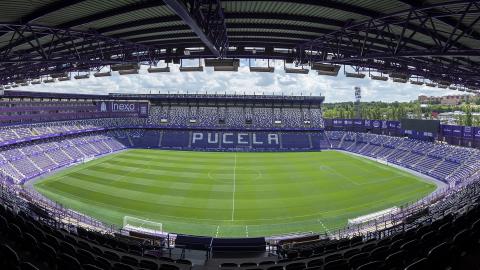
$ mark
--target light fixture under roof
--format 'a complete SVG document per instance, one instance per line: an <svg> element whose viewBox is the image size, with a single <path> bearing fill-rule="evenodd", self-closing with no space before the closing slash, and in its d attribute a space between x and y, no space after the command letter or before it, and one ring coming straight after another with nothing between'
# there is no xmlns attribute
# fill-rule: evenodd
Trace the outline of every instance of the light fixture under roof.
<svg viewBox="0 0 480 270"><path fill-rule="evenodd" d="M285 68L285 73L302 74L308 74L310 70L308 69L300 68L302 69L296 68Z"/></svg>
<svg viewBox="0 0 480 270"><path fill-rule="evenodd" d="M346 77L357 78L361 79L365 78L366 75L363 73L352 73L346 72Z"/></svg>
<svg viewBox="0 0 480 270"><path fill-rule="evenodd" d="M88 79L90 77L89 74L86 74L82 75L75 75L74 78L78 80L79 79Z"/></svg>
<svg viewBox="0 0 480 270"><path fill-rule="evenodd" d="M106 77L111 76L111 72L96 72L98 73L94 73L94 77Z"/></svg>
<svg viewBox="0 0 480 270"><path fill-rule="evenodd" d="M416 81L410 80L410 83L416 85L422 85L425 83L422 81Z"/></svg>
<svg viewBox="0 0 480 270"><path fill-rule="evenodd" d="M274 71L274 67L250 67L250 72L256 72L273 73Z"/></svg>
<svg viewBox="0 0 480 270"><path fill-rule="evenodd" d="M129 70L122 70L118 71L120 75L124 75L139 74L139 70L137 69L133 69Z"/></svg>
<svg viewBox="0 0 480 270"><path fill-rule="evenodd" d="M335 65L318 63L314 63L311 65L311 69L313 70L317 70L318 75L337 76L340 69L340 65Z"/></svg>
<svg viewBox="0 0 480 270"><path fill-rule="evenodd" d="M389 78L385 76L381 76L373 75L371 77L372 80L387 81L388 79Z"/></svg>
<svg viewBox="0 0 480 270"><path fill-rule="evenodd" d="M150 73L155 73L170 72L170 67L166 66L168 67L151 67L146 70Z"/></svg>
<svg viewBox="0 0 480 270"><path fill-rule="evenodd" d="M203 66L193 67L188 67L182 66L178 69L182 72L203 72Z"/></svg>

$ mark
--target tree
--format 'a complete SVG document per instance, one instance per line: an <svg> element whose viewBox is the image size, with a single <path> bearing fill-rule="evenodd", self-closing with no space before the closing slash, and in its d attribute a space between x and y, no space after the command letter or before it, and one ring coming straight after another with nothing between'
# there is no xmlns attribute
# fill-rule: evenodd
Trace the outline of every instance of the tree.
<svg viewBox="0 0 480 270"><path fill-rule="evenodd" d="M361 102L361 117L364 119L400 120L407 117L407 115L413 115L414 118L421 119L430 119L433 111L438 113L458 111L462 111L466 114L462 117L456 117L457 123L463 123L473 125L478 125L477 123L480 119L472 114L475 112L480 112L480 106L471 104L459 105L453 105L431 104L425 108L421 108L419 101L414 101L410 102L395 102L391 103L381 102ZM353 102L343 102L341 103L329 103L324 104L323 110L325 118L355 118L355 107Z"/></svg>
<svg viewBox="0 0 480 270"><path fill-rule="evenodd" d="M414 110L414 114L416 119L422 119L422 112L420 106L415 106Z"/></svg>
<svg viewBox="0 0 480 270"><path fill-rule="evenodd" d="M466 108L465 123L463 123L467 126L472 126L473 124L473 118L470 104L468 104L467 103Z"/></svg>
<svg viewBox="0 0 480 270"><path fill-rule="evenodd" d="M480 118L479 116L475 116L474 118L473 116L473 124L471 125L476 126L480 126Z"/></svg>

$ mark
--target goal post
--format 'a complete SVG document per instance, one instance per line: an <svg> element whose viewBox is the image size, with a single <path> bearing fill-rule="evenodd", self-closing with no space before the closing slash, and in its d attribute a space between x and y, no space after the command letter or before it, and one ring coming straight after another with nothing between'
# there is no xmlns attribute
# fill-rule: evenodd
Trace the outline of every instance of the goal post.
<svg viewBox="0 0 480 270"><path fill-rule="evenodd" d="M130 216L124 216L123 221L123 229L125 230L137 232L142 233L153 234L155 235L164 233L163 232L163 224L159 222L156 222L145 219L138 218Z"/></svg>
<svg viewBox="0 0 480 270"><path fill-rule="evenodd" d="M377 162L378 162L384 165L390 166L390 165L387 159L385 158L377 158Z"/></svg>

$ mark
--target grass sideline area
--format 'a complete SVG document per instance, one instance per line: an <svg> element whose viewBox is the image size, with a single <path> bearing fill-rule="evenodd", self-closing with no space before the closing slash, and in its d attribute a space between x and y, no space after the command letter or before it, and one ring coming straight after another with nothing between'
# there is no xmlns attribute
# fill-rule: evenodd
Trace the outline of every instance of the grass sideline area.
<svg viewBox="0 0 480 270"><path fill-rule="evenodd" d="M69 208L81 212L105 222L122 226L124 215L162 223L164 231L171 232L222 237L266 236L310 231L325 232L344 227L349 219L417 200L435 190L435 185L404 171L364 158L337 151L265 153L231 152L201 152L131 149L94 160L62 171L34 183L34 188L43 195Z"/></svg>

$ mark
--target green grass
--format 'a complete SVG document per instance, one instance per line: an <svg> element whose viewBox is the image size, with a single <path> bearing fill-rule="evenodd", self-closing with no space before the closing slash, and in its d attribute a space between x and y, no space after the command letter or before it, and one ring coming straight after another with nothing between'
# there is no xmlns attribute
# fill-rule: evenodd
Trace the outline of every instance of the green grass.
<svg viewBox="0 0 480 270"><path fill-rule="evenodd" d="M404 171L363 158L336 151L281 153L245 153L197 152L152 150L128 150L70 168L38 181L34 185L37 191L67 207L86 214L105 222L122 226L124 216L128 215L162 223L164 231L224 237L265 236L299 232L316 231L321 232L340 228L346 225L347 219L356 217L416 200L435 190L435 185Z"/></svg>

